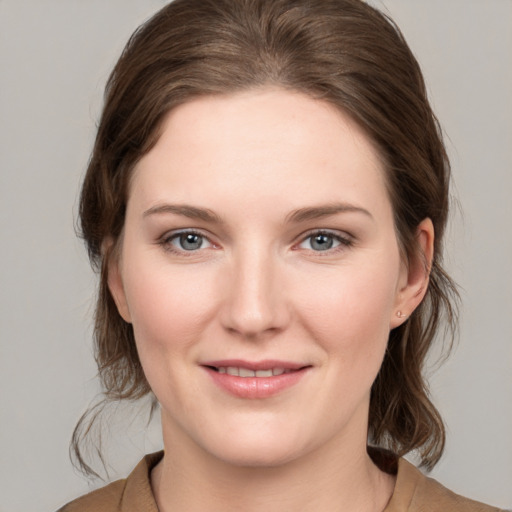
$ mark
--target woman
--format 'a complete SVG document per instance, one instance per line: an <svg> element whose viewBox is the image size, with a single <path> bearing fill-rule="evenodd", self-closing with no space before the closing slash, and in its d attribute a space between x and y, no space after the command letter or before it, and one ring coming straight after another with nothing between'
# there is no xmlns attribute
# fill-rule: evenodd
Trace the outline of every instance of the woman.
<svg viewBox="0 0 512 512"><path fill-rule="evenodd" d="M442 240L448 212L449 166L437 123L428 103L420 69L397 28L379 12L357 0L174 0L134 34L109 79L104 111L82 192L80 213L82 229L93 263L102 270L95 331L99 369L108 399L134 399L152 392L161 406L164 452L147 456L129 477L65 506L63 511L326 510L384 511L421 510L498 510L455 495L399 457L415 449L427 470L439 460L444 446L444 426L428 395L421 368L444 314L453 327L455 287L442 268ZM79 440L85 419L76 431L75 446L80 462Z"/></svg>

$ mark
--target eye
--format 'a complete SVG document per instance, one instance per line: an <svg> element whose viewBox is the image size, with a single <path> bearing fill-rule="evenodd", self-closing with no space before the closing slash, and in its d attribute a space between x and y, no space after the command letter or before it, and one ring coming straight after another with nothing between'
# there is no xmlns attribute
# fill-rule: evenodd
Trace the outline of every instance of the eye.
<svg viewBox="0 0 512 512"><path fill-rule="evenodd" d="M201 234L193 231L181 231L183 232L176 233L166 237L162 240L162 244L171 250L171 251L180 252L184 251L189 252L197 251L201 249L212 247L212 243L207 238Z"/></svg>
<svg viewBox="0 0 512 512"><path fill-rule="evenodd" d="M350 246L352 243L350 239L341 236L333 233L320 231L311 234L304 239L299 245L300 248L310 250L317 252L323 252L339 248L341 246Z"/></svg>

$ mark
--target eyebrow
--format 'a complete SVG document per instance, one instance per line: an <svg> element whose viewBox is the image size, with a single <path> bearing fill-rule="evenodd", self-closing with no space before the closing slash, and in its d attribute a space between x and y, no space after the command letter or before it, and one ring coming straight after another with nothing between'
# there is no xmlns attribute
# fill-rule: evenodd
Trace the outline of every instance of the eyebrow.
<svg viewBox="0 0 512 512"><path fill-rule="evenodd" d="M223 222L219 216L212 211L208 209L195 207L190 205L162 204L150 208L143 213L143 217L146 217L157 214L164 214L171 213L187 217L193 219L213 223L222 224Z"/></svg>
<svg viewBox="0 0 512 512"><path fill-rule="evenodd" d="M335 204L322 205L314 207L307 207L296 210L287 216L287 222L296 223L312 220L334 215L340 213L361 213L373 220L375 219L369 211L361 207L345 203L333 203Z"/></svg>
<svg viewBox="0 0 512 512"><path fill-rule="evenodd" d="M296 210L287 215L286 220L287 223L298 223L310 220L313 220L342 213L361 213L373 220L372 214L366 209L349 204L343 203L330 204L312 207L307 207ZM189 205L167 204L168 203L154 206L144 211L143 217L159 214L166 214L170 213L184 216L195 220L199 220L210 223L223 224L223 220L213 211L205 208L201 208Z"/></svg>

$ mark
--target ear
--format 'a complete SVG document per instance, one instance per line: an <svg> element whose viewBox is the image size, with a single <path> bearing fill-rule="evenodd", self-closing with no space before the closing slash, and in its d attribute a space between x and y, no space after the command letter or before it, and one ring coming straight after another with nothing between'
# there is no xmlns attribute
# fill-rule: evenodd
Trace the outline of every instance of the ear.
<svg viewBox="0 0 512 512"><path fill-rule="evenodd" d="M131 323L131 316L129 310L123 283L120 252L113 247L113 242L109 240L103 244L104 246L102 251L105 259L106 256L107 260L107 282L109 290L117 307L119 314L126 322Z"/></svg>
<svg viewBox="0 0 512 512"><path fill-rule="evenodd" d="M434 248L434 228L430 218L426 218L419 224L416 234L417 250L415 254L411 256L408 262L403 264L400 279L393 316L390 320L390 330L404 323L422 301L428 289L430 271L432 264Z"/></svg>

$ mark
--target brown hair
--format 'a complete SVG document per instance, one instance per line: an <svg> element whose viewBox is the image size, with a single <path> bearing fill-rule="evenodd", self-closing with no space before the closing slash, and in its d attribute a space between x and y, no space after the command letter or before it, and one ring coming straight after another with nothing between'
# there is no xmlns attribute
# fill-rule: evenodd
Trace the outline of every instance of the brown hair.
<svg viewBox="0 0 512 512"><path fill-rule="evenodd" d="M107 285L107 267L116 247L102 251L106 239L117 241L122 233L130 176L135 164L156 143L163 118L174 107L199 95L224 94L270 84L326 100L350 115L375 143L385 163L397 235L404 259L418 252L414 235L421 220L431 218L436 235L428 290L424 300L405 323L390 333L388 347L380 373L372 386L369 421L369 442L388 448L400 455L417 449L424 467L431 468L440 459L446 436L441 417L430 400L424 376L425 359L444 316L453 334L456 323L456 288L442 268L442 242L448 211L449 164L436 118L430 108L420 68L398 28L389 18L360 0L174 0L143 25L130 38L107 83L104 109L81 194L80 213L81 229L94 267L101 273L94 330L96 358L106 400L137 399L151 392L137 354L132 327L120 317ZM82 468L91 473L80 452L81 437L87 434L97 415L84 415L76 428L71 445Z"/></svg>

